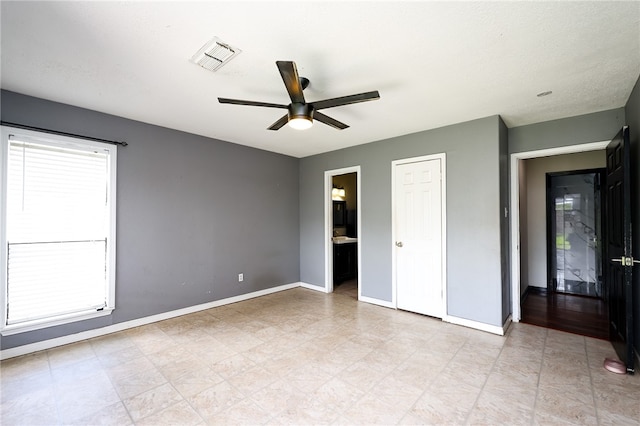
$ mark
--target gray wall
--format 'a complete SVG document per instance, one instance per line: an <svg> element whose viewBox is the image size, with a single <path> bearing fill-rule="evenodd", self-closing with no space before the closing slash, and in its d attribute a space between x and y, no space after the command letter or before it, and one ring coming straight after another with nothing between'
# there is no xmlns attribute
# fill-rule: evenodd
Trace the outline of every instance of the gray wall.
<svg viewBox="0 0 640 426"><path fill-rule="evenodd" d="M117 241L116 308L111 316L15 335L3 337L1 345L3 349L61 336L299 281L299 202L298 159L125 119L88 110L3 91L1 92L1 120L95 137L127 141L129 145L118 150L117 199ZM244 273L244 283L238 283L237 273Z"/></svg>
<svg viewBox="0 0 640 426"><path fill-rule="evenodd" d="M503 295L501 270L500 209L500 169L499 148L501 120L498 116L486 118L304 158L300 161L300 212L301 282L324 287L324 204L323 184L325 171L356 165L361 166L361 264L360 285L364 296L385 301L392 301L392 243L391 162L394 160L446 152L447 236L448 315L502 327Z"/></svg>
<svg viewBox="0 0 640 426"><path fill-rule="evenodd" d="M640 76L625 107L626 117L626 124L629 125L632 157L631 161L632 169L631 173L632 189L632 221L634 233L632 242L634 258L640 260ZM634 298L633 302L634 324L635 331L634 340L634 344L636 352L640 353L640 266L633 267L633 282Z"/></svg>
<svg viewBox="0 0 640 426"><path fill-rule="evenodd" d="M65 105L2 91L2 120L109 139L126 140L130 145L119 150L118 175L118 204L117 307L112 316L2 338L1 349L57 337L297 281L324 287L324 171L356 165L362 166L362 275L360 279L363 295L385 301L391 301L391 160L445 152L447 156L447 236L448 314L500 327L509 312L508 281L505 276L504 230L504 142L508 139L508 153L609 140L625 122L625 108L617 109L506 130L499 116L490 117L323 154L297 159ZM638 134L640 127L640 90L637 83L626 107L626 119L631 128L634 164L640 164ZM635 295L636 325L640 317L640 290ZM640 224L637 195L634 201L634 222ZM236 281L239 272L246 274L244 284ZM638 170L636 166L633 179L637 194ZM636 327L637 345L640 341L640 326ZM633 242L640 248L638 231ZM639 289L637 272L634 287Z"/></svg>
<svg viewBox="0 0 640 426"><path fill-rule="evenodd" d="M611 110L534 124L525 126L510 128L508 132L509 148L509 153L523 152L574 145L611 140L625 123L625 108L619 108Z"/></svg>

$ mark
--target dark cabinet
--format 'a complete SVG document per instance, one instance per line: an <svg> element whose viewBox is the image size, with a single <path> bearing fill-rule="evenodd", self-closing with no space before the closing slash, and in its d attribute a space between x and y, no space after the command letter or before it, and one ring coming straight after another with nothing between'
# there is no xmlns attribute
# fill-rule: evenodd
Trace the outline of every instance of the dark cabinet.
<svg viewBox="0 0 640 426"><path fill-rule="evenodd" d="M334 284L338 284L344 281L356 278L357 272L357 243L347 243L345 244L334 244L333 247L334 254L333 259L333 263L334 275L333 273Z"/></svg>

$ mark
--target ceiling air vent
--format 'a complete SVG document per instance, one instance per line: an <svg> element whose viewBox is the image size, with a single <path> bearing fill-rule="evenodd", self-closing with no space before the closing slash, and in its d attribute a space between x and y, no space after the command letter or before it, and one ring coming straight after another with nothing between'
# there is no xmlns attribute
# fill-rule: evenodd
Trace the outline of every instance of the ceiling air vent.
<svg viewBox="0 0 640 426"><path fill-rule="evenodd" d="M205 44L191 59L194 63L210 71L216 71L241 52L242 51L225 43L217 37L215 37Z"/></svg>

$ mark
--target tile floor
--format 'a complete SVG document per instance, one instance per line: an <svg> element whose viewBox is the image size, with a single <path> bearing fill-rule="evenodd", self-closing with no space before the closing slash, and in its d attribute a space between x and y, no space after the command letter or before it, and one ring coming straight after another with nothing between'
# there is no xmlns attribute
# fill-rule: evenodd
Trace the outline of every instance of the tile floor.
<svg viewBox="0 0 640 426"><path fill-rule="evenodd" d="M531 424L613 424L640 424L640 376L613 375L602 368L604 358L615 354L607 342L524 324L514 324L504 338L414 314L356 302L353 291L344 286L331 295L299 288L205 311L50 350L1 362L1 425L110 424L119 425L282 424Z"/></svg>

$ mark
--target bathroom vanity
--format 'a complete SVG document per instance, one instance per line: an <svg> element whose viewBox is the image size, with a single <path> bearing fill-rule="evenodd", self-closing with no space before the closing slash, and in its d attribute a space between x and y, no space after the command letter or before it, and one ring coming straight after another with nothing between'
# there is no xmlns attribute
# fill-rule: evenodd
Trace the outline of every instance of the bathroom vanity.
<svg viewBox="0 0 640 426"><path fill-rule="evenodd" d="M356 278L357 274L357 238L341 236L343 237L333 237L333 279L334 285L340 284L344 281Z"/></svg>

